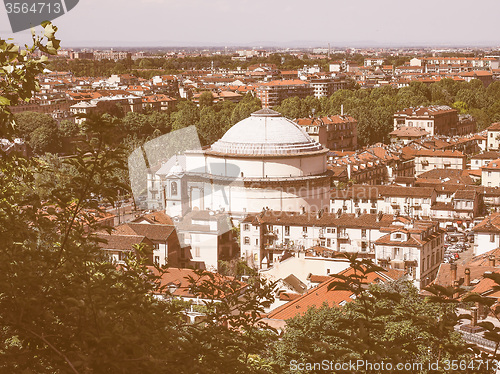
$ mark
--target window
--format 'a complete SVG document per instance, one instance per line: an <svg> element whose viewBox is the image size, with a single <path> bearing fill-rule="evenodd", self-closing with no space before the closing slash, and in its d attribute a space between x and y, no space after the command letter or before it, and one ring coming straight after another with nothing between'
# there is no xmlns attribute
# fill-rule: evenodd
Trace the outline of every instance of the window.
<svg viewBox="0 0 500 374"><path fill-rule="evenodd" d="M307 226L304 226L303 229L303 233L307 233Z"/></svg>
<svg viewBox="0 0 500 374"><path fill-rule="evenodd" d="M326 242L326 246L329 247L331 246L331 239L327 239Z"/></svg>
<svg viewBox="0 0 500 374"><path fill-rule="evenodd" d="M250 238L248 237L244 237L244 244L248 245L249 243L250 245Z"/></svg>
<svg viewBox="0 0 500 374"><path fill-rule="evenodd" d="M177 194L178 189L177 186L177 182L172 182L171 185L171 196L176 196Z"/></svg>
<svg viewBox="0 0 500 374"><path fill-rule="evenodd" d="M366 229L362 229L361 232L361 234L362 238L366 238L367 231Z"/></svg>
<svg viewBox="0 0 500 374"><path fill-rule="evenodd" d="M193 249L195 249L195 257L200 257L200 247L197 246Z"/></svg>
<svg viewBox="0 0 500 374"><path fill-rule="evenodd" d="M160 260L160 256L154 256L154 263L157 265L159 265Z"/></svg>
<svg viewBox="0 0 500 374"><path fill-rule="evenodd" d="M290 235L290 226L285 226L285 235L288 236Z"/></svg>
<svg viewBox="0 0 500 374"><path fill-rule="evenodd" d="M255 240L255 245L258 245L258 239Z"/></svg>
<svg viewBox="0 0 500 374"><path fill-rule="evenodd" d="M490 242L494 242L495 240L495 234L490 234Z"/></svg>
<svg viewBox="0 0 500 374"><path fill-rule="evenodd" d="M119 251L118 253L118 257L119 261L124 261L126 258L129 252L130 251Z"/></svg>
<svg viewBox="0 0 500 374"><path fill-rule="evenodd" d="M249 231L250 229L250 228L249 224L244 224L244 226L243 230L245 231Z"/></svg>

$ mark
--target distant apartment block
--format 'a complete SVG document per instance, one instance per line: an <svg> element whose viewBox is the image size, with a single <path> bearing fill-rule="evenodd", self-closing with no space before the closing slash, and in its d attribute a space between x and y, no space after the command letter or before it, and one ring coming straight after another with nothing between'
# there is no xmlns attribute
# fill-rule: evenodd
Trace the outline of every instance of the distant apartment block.
<svg viewBox="0 0 500 374"><path fill-rule="evenodd" d="M353 118L348 116L334 115L317 118L300 118L295 120L309 135L311 138L320 143L326 148L333 150L355 150L357 147L357 121Z"/></svg>
<svg viewBox="0 0 500 374"><path fill-rule="evenodd" d="M304 98L308 96L312 96L314 92L313 87L307 82L297 79L295 80L277 80L261 83L256 89L256 97L261 100L263 108L270 108L274 106L280 105L283 100L290 97L295 97Z"/></svg>
<svg viewBox="0 0 500 374"><path fill-rule="evenodd" d="M103 59L116 61L118 60L127 59L131 58L131 53L129 52L121 51L107 50L105 51L94 51L93 54L93 58L96 60L105 60Z"/></svg>
<svg viewBox="0 0 500 374"><path fill-rule="evenodd" d="M347 88L347 81L338 77L333 78L317 78L309 80L309 82L313 89L313 93L316 98L327 97L331 96L334 92L338 90Z"/></svg>
<svg viewBox="0 0 500 374"><path fill-rule="evenodd" d="M394 115L394 129L395 131L403 127L418 127L428 132L430 136L439 135L445 135L449 136L456 135L464 135L475 131L475 122L470 116L459 118L457 110L453 109L448 106L428 106L430 107L407 108L397 112Z"/></svg>

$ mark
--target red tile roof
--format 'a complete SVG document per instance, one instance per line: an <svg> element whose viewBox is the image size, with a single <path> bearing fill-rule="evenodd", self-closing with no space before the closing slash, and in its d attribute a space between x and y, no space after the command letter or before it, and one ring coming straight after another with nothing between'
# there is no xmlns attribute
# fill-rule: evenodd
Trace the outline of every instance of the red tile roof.
<svg viewBox="0 0 500 374"><path fill-rule="evenodd" d="M316 287L311 289L306 293L300 297L272 311L267 317L270 319L287 320L296 316L304 313L310 308L314 307L319 308L325 303L331 307L338 307L343 302L349 302L354 300L352 292L340 290L328 290L328 286L333 282L339 280L333 277ZM403 275L403 271L399 271L392 269L390 272L377 272L369 273L365 281L369 284L380 282L385 282L400 279ZM338 274L346 276L353 274L355 272L351 267Z"/></svg>

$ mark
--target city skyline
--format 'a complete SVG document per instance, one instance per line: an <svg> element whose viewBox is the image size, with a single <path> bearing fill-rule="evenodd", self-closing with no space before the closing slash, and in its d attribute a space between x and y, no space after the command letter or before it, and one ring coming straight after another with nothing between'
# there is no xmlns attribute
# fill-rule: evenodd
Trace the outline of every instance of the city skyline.
<svg viewBox="0 0 500 374"><path fill-rule="evenodd" d="M327 46L329 42L332 47L449 46L500 46L500 38L495 36L495 15L500 9L500 3L490 0L483 2L483 8L489 11L480 17L470 18L465 15L466 5L464 1L448 1L433 2L425 0L417 5L404 5L394 0L383 0L377 3L364 1L353 4L329 2L313 0L305 4L294 1L275 0L271 3L260 0L241 0L237 2L226 0L212 1L190 0L179 2L168 0L107 1L85 0L67 14L54 20L59 29L58 36L63 42L63 47L105 47L231 46L262 47L271 46L296 47L314 47ZM2 37L29 42L30 30L12 34L8 25L7 13L3 10L0 14L0 30Z"/></svg>

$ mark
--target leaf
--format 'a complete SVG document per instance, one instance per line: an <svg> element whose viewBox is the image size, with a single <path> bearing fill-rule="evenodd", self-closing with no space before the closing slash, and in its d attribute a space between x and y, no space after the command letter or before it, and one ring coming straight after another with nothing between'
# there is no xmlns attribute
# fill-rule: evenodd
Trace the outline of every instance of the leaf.
<svg viewBox="0 0 500 374"><path fill-rule="evenodd" d="M2 96L0 96L0 106L6 106L10 105L10 100Z"/></svg>

